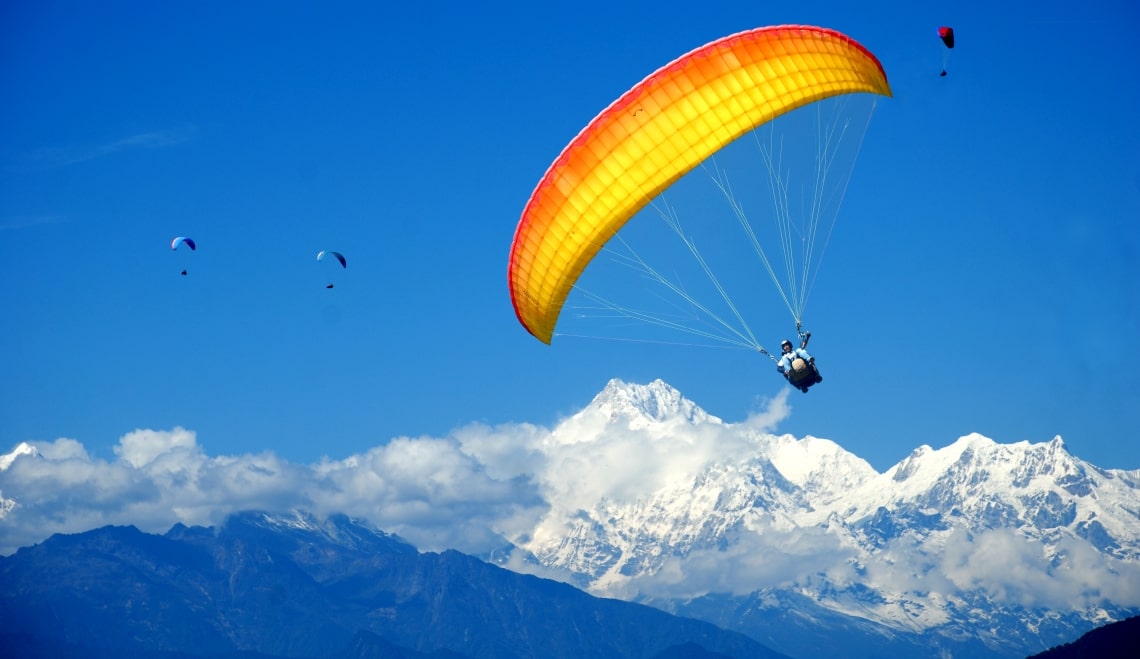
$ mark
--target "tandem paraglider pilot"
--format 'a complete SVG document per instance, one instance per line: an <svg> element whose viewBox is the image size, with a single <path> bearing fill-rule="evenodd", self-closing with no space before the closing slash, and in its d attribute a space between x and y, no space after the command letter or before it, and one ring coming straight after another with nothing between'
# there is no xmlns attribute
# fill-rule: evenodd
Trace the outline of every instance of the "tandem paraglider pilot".
<svg viewBox="0 0 1140 659"><path fill-rule="evenodd" d="M782 354L777 364L777 370L784 375L792 386L806 393L811 386L823 380L815 365L815 359L802 347L794 349L791 341L785 339L781 344Z"/></svg>

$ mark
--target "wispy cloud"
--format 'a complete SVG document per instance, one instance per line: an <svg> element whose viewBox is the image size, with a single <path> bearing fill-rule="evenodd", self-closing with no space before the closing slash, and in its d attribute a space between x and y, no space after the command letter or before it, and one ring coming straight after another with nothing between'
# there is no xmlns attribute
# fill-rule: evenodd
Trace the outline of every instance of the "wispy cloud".
<svg viewBox="0 0 1140 659"><path fill-rule="evenodd" d="M100 143L90 144L80 144L43 148L27 153L14 164L15 169L43 169L71 165L104 157L126 151L134 150L163 148L185 143L193 137L194 128L179 128L169 130L146 132Z"/></svg>
<svg viewBox="0 0 1140 659"><path fill-rule="evenodd" d="M47 214L49 215L29 216L18 216L0 217L0 231L16 230L30 228L39 226L57 224L65 221L63 217L59 215Z"/></svg>
<svg viewBox="0 0 1140 659"><path fill-rule="evenodd" d="M963 589L982 589L997 600L1029 607L1042 607L1061 610L1094 606L1106 600L1129 606L1140 606L1140 566L1101 554L1086 542L1076 538L1064 538L1059 541L1056 556L1046 555L1041 544L1022 537L1010 529L995 529L972 537L961 531L953 533L943 555L940 572L957 587Z"/></svg>

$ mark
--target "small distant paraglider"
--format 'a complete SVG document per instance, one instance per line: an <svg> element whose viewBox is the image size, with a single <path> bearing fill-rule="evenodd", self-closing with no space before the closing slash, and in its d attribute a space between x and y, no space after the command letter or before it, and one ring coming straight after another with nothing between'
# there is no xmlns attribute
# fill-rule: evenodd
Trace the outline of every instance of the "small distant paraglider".
<svg viewBox="0 0 1140 659"><path fill-rule="evenodd" d="M171 250L177 250L179 246L184 245L188 247L192 251L196 250L196 242L191 238L183 236L179 236L174 238L173 238L170 244ZM181 276L186 276L188 271L184 268L181 272Z"/></svg>
<svg viewBox="0 0 1140 659"><path fill-rule="evenodd" d="M945 47L943 54L942 69L939 77L947 77L947 65L951 50L955 48L955 37L953 27L943 26L938 28L938 35Z"/></svg>
<svg viewBox="0 0 1140 659"><path fill-rule="evenodd" d="M328 257L334 258L340 265L343 269L347 269L347 263L345 257L339 252L327 250L321 250L317 255L317 261L324 261ZM330 281L326 286L327 290L334 288L334 283Z"/></svg>

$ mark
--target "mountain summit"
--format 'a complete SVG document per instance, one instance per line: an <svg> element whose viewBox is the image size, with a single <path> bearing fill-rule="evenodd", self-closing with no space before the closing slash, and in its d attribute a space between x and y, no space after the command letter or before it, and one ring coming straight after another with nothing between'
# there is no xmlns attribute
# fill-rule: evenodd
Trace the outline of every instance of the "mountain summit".
<svg viewBox="0 0 1140 659"><path fill-rule="evenodd" d="M629 453L662 478L637 478L638 487L599 487L596 499L547 497L552 507L535 532L515 543L533 560L594 593L642 601L703 618L774 642L774 648L795 654L795 640L781 637L788 624L780 609L797 600L821 617L856 621L872 635L935 639L912 647L916 654L963 651L984 656L1022 656L1073 638L1096 625L1140 613L1140 471L1103 470L1068 454L1060 437L1041 443L1001 444L979 434L968 435L939 450L924 445L883 474L830 440L769 435L744 424L729 424L707 413L659 380L642 386L612 380L591 404L552 431L565 444L620 442L639 448Z"/></svg>
<svg viewBox="0 0 1140 659"><path fill-rule="evenodd" d="M581 414L600 414L608 417L611 423L623 418L628 421L631 427L644 427L652 423L666 423L679 420L691 424L721 421L712 417L690 400L684 398L679 391L659 379L653 381L646 385L631 385L613 378Z"/></svg>

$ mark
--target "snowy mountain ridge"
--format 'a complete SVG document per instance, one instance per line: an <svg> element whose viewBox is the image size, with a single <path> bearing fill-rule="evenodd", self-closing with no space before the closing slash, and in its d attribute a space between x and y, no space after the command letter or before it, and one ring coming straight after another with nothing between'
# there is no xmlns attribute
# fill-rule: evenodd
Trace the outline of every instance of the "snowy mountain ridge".
<svg viewBox="0 0 1140 659"><path fill-rule="evenodd" d="M0 471L7 470L17 458L23 455L35 456L39 453L34 447L26 442L21 442L9 454L0 455Z"/></svg>
<svg viewBox="0 0 1140 659"><path fill-rule="evenodd" d="M746 424L729 424L706 413L661 381L641 385L612 381L587 407L552 431L568 444L636 443L638 435L650 463L659 445L691 447L691 458L655 488L561 506L557 497L534 533L515 542L532 560L596 594L676 605L718 593L741 597L790 593L809 598L823 608L907 632L933 631L951 636L987 628L995 646L1024 634L1029 648L1052 622L1064 626L1117 619L1140 612L1140 471L1101 469L1068 454L1060 437L1041 443L1000 444L979 434L970 434L939 450L924 445L883 473L828 439L768 435Z"/></svg>
<svg viewBox="0 0 1140 659"><path fill-rule="evenodd" d="M284 538L316 537L347 548L376 546L394 533L425 550L457 549L520 572L561 579L600 595L638 601L740 632L791 656L926 658L930 656L1022 657L1074 639L1094 626L1140 613L1140 472L1098 468L1070 454L1059 436L1047 442L1002 444L974 433L938 449L923 445L882 473L832 440L771 433L786 411L781 397L743 421L728 423L706 412L666 383L630 384L614 379L582 410L549 428L528 424L470 425L445 438L398 438L342 460L299 466L270 453L210 456L197 445L193 430L136 430L121 438L110 461L91 454L75 439L21 444L0 459L0 538L11 553L55 534L87 530L92 520L155 532L177 525L216 526L240 511L263 510L270 514L244 518L242 529L262 528ZM370 531L361 533L351 519L368 520Z"/></svg>

